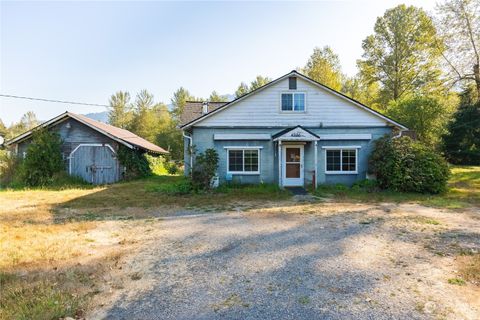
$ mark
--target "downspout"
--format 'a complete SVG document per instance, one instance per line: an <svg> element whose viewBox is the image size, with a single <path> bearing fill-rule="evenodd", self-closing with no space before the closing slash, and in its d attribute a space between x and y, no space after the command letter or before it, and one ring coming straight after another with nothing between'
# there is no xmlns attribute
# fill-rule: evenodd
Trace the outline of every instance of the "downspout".
<svg viewBox="0 0 480 320"><path fill-rule="evenodd" d="M392 137L392 141L394 139L400 138L401 137L403 132L408 130L400 130L396 135Z"/></svg>
<svg viewBox="0 0 480 320"><path fill-rule="evenodd" d="M190 153L190 157L189 168L190 171L189 174L192 175L192 165L193 161L192 144L192 137L185 134L185 131L182 130L182 136L187 139L189 140L189 145L188 149Z"/></svg>

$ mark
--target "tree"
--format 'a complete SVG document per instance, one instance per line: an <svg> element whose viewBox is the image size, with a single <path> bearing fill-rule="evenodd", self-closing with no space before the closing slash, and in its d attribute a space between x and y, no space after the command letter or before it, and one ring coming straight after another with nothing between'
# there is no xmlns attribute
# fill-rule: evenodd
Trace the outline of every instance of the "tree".
<svg viewBox="0 0 480 320"><path fill-rule="evenodd" d="M228 96L224 95L219 95L214 89L210 95L208 99L209 102L224 102L228 100Z"/></svg>
<svg viewBox="0 0 480 320"><path fill-rule="evenodd" d="M438 40L435 28L431 19L422 9L411 6L406 6L402 4L392 9L387 10L382 17L377 18L374 28L374 33L366 38L362 43L363 53L363 60L358 61L359 68L361 73L369 83L376 82L380 83L380 95L381 101L385 105L392 100L397 100L414 93L423 92L427 93L438 88L441 71L439 67L439 61L440 53L436 44Z"/></svg>
<svg viewBox="0 0 480 320"><path fill-rule="evenodd" d="M396 101L392 101L389 105L386 113L393 118L416 132L418 139L430 147L436 147L440 141L441 135L446 132L446 125L454 109L447 104L448 100L437 98L417 95Z"/></svg>
<svg viewBox="0 0 480 320"><path fill-rule="evenodd" d="M235 93L235 98L237 98L246 94L249 93L249 89L248 85L244 82L242 82L237 89Z"/></svg>
<svg viewBox="0 0 480 320"><path fill-rule="evenodd" d="M353 77L344 77L343 80L341 92L355 100L356 100L368 106L369 107L379 111L383 111L380 104L378 100L379 92L379 86L377 82L370 83L363 78L359 73Z"/></svg>
<svg viewBox="0 0 480 320"><path fill-rule="evenodd" d="M471 93L473 90L469 88L461 94L461 102L459 108L455 113L452 120L448 125L448 133L442 137L442 148L447 159L452 163L457 164L480 165L480 102L475 100Z"/></svg>
<svg viewBox="0 0 480 320"><path fill-rule="evenodd" d="M304 73L309 77L316 81L321 83L337 91L341 90L342 86L342 76L340 62L338 55L328 46L324 46L323 48L314 47L314 52L310 57L304 69Z"/></svg>
<svg viewBox="0 0 480 320"><path fill-rule="evenodd" d="M195 99L189 92L189 91L182 87L181 87L176 91L175 92L173 98L172 97L171 102L173 106L172 112L174 120L178 123L180 122L180 118L182 114L187 101L191 100L195 100Z"/></svg>
<svg viewBox="0 0 480 320"><path fill-rule="evenodd" d="M109 122L111 125L126 129L130 126L132 119L132 107L130 103L130 93L122 91L119 91L112 95L109 102L109 110L108 112Z"/></svg>
<svg viewBox="0 0 480 320"><path fill-rule="evenodd" d="M159 106L154 103L154 99L153 95L146 90L142 90L137 94L135 102L133 108L133 112L134 116L129 129L136 134L145 139L149 141L154 143L156 139L156 133L158 129L158 114L157 116Z"/></svg>
<svg viewBox="0 0 480 320"><path fill-rule="evenodd" d="M444 44L446 50L442 54L450 70L450 73L455 82L471 82L475 83L476 91L476 99L480 102L480 0L449 0L438 6L437 11L439 15L437 22L437 27L443 41L438 44L441 50Z"/></svg>
<svg viewBox="0 0 480 320"><path fill-rule="evenodd" d="M243 82L240 84L236 91L235 96L237 98L246 94L263 86L267 84L272 81L270 78L261 76L262 75L258 75L250 84L250 86Z"/></svg>
<svg viewBox="0 0 480 320"><path fill-rule="evenodd" d="M19 135L38 126L40 123L37 119L37 118L34 112L30 111L29 111L22 116L21 120L17 123L11 125L8 129L7 135L7 139L9 139Z"/></svg>
<svg viewBox="0 0 480 320"><path fill-rule="evenodd" d="M5 136L7 133L7 129L2 120L0 118L0 136L5 137Z"/></svg>

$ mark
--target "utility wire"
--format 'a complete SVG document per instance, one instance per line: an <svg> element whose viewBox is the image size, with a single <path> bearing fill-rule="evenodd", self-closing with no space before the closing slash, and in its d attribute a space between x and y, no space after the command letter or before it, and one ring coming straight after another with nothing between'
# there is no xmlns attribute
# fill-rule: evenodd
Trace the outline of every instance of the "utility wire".
<svg viewBox="0 0 480 320"><path fill-rule="evenodd" d="M61 103L68 104L84 105L89 106L96 106L109 107L108 105L100 104L85 103L68 101L56 100L37 98L22 96L8 95L4 94L0 94L0 97L13 98L31 100L47 102Z"/></svg>

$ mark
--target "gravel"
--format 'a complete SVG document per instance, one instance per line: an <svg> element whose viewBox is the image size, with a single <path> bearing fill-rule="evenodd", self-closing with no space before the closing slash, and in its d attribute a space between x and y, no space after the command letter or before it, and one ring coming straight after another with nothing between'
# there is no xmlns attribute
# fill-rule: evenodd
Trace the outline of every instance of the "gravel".
<svg viewBox="0 0 480 320"><path fill-rule="evenodd" d="M125 268L142 274L143 286L130 287L126 285L114 304L95 316L108 319L363 319L428 319L441 317L468 318L478 316L478 312L455 295L443 278L446 271L434 261L440 258L430 252L401 226L393 223L394 219L384 217L391 209L355 207L335 214L309 213L286 214L283 209L277 212L234 212L209 214L179 215L164 219L155 231L158 237L141 251ZM437 226L427 226L435 232ZM459 313L456 308L465 310Z"/></svg>

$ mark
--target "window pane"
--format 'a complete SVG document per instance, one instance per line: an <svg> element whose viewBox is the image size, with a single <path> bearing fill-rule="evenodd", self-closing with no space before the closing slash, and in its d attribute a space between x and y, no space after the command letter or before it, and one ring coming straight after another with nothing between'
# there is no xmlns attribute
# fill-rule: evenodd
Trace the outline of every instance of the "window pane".
<svg viewBox="0 0 480 320"><path fill-rule="evenodd" d="M228 170L231 171L243 171L243 150L229 150L229 166Z"/></svg>
<svg viewBox="0 0 480 320"><path fill-rule="evenodd" d="M293 109L293 95L291 94L282 94L282 111L292 111Z"/></svg>
<svg viewBox="0 0 480 320"><path fill-rule="evenodd" d="M294 94L294 110L297 111L304 111L305 109L305 94L301 93L296 93L298 94Z"/></svg>
<svg viewBox="0 0 480 320"><path fill-rule="evenodd" d="M355 171L356 169L356 151L354 150L342 150L342 171Z"/></svg>
<svg viewBox="0 0 480 320"><path fill-rule="evenodd" d="M248 172L254 172L258 171L258 165L259 167L258 158L258 150L246 150L244 151L245 171Z"/></svg>
<svg viewBox="0 0 480 320"><path fill-rule="evenodd" d="M327 171L339 171L341 170L340 163L341 151L339 150L328 150L326 151L327 159Z"/></svg>
<svg viewBox="0 0 480 320"><path fill-rule="evenodd" d="M297 78L295 77L289 77L289 89L292 90L296 90L297 88Z"/></svg>

